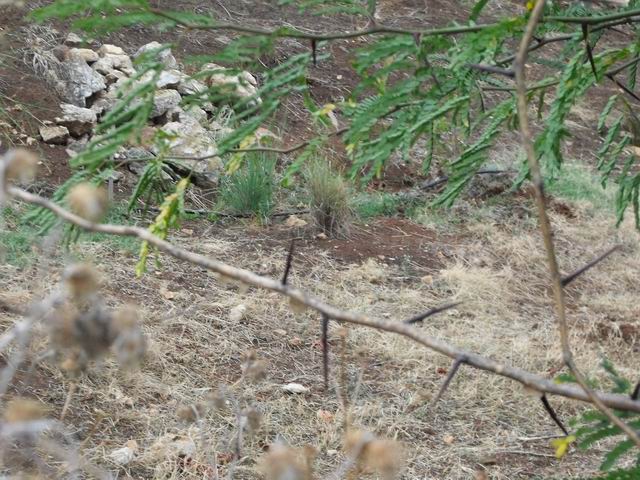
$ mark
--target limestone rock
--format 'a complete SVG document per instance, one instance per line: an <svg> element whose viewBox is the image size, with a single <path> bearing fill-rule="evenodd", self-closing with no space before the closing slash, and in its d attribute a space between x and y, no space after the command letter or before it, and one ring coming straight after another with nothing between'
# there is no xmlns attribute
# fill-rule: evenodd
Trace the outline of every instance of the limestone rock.
<svg viewBox="0 0 640 480"><path fill-rule="evenodd" d="M129 75L135 74L135 72L131 58L127 55L107 54L104 57L105 60L109 60L113 66L114 69L119 70Z"/></svg>
<svg viewBox="0 0 640 480"><path fill-rule="evenodd" d="M112 109L117 104L118 100L115 91L101 91L96 97L93 103L90 108L98 115L102 115Z"/></svg>
<svg viewBox="0 0 640 480"><path fill-rule="evenodd" d="M49 72L49 76L59 95L66 102L81 107L86 107L86 99L96 93L105 89L106 85L103 77L89 66L82 58L72 57L69 60L58 65L55 69Z"/></svg>
<svg viewBox="0 0 640 480"><path fill-rule="evenodd" d="M105 75L105 80L108 86L116 84L116 88L126 81L129 78L126 74L118 70L113 70Z"/></svg>
<svg viewBox="0 0 640 480"><path fill-rule="evenodd" d="M66 127L71 135L75 137L79 137L85 134L89 134L93 129L97 122L97 116L94 110L87 108L80 107L70 104L61 104L62 113L62 117L54 119L58 125Z"/></svg>
<svg viewBox="0 0 640 480"><path fill-rule="evenodd" d="M64 42L64 46L65 45L72 48L81 47L84 43L82 38L78 35L76 33L71 32L67 36Z"/></svg>
<svg viewBox="0 0 640 480"><path fill-rule="evenodd" d="M100 57L104 57L107 55L126 55L126 52L120 47L114 45L108 44L104 44L99 48L98 53Z"/></svg>
<svg viewBox="0 0 640 480"><path fill-rule="evenodd" d="M206 84L210 87L217 89L220 93L227 94L231 101L255 97L253 101L261 104L261 99L256 97L257 91L257 80L248 72L244 71L237 74L231 72L230 70L213 63L204 64L202 73L206 73Z"/></svg>
<svg viewBox="0 0 640 480"><path fill-rule="evenodd" d="M202 93L207 90L207 86L203 83L195 79L185 76L181 80L177 87L178 92L183 95L193 95Z"/></svg>
<svg viewBox="0 0 640 480"><path fill-rule="evenodd" d="M130 76L136 73L135 72L131 59L126 55L106 54L101 56L101 58L92 65L93 69L103 75L108 75L114 71L118 70Z"/></svg>
<svg viewBox="0 0 640 480"><path fill-rule="evenodd" d="M155 118L164 114L173 108L179 105L182 100L180 94L175 90L165 89L156 91L154 98L153 108L150 117Z"/></svg>
<svg viewBox="0 0 640 480"><path fill-rule="evenodd" d="M69 56L75 56L82 59L86 62L90 64L98 61L99 57L98 53L90 49L84 48L71 48L69 52Z"/></svg>
<svg viewBox="0 0 640 480"><path fill-rule="evenodd" d="M63 126L42 126L39 130L40 136L45 143L57 145L64 145L68 142L69 138L69 132L67 128Z"/></svg>
<svg viewBox="0 0 640 480"><path fill-rule="evenodd" d="M196 105L191 106L181 113L180 118L181 121L185 121L185 117L191 117L195 119L199 124L204 125L208 122L208 115L206 111Z"/></svg>
<svg viewBox="0 0 640 480"><path fill-rule="evenodd" d="M174 137L170 142L170 149L172 154L176 156L195 157L199 157L213 155L217 152L217 146L210 132L201 126L193 117L185 116L181 122L169 122L161 128L166 133ZM193 166L202 171L202 164Z"/></svg>
<svg viewBox="0 0 640 480"><path fill-rule="evenodd" d="M156 86L159 88L177 89L182 79L183 74L177 70L168 70L161 72L159 78L156 83Z"/></svg>
<svg viewBox="0 0 640 480"><path fill-rule="evenodd" d="M178 64L170 49L166 49L159 53L159 60L169 69L176 69L178 66ZM143 54L148 52L162 47L162 44L156 41L154 41L142 46L134 55L135 60L136 59Z"/></svg>
<svg viewBox="0 0 640 480"><path fill-rule="evenodd" d="M93 70L103 75L107 75L114 70L113 63L109 59L105 58L101 58L92 65Z"/></svg>

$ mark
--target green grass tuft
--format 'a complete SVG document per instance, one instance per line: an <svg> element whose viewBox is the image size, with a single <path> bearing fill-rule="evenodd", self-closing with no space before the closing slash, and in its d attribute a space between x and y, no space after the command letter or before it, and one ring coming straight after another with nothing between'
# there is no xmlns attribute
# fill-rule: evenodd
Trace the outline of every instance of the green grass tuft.
<svg viewBox="0 0 640 480"><path fill-rule="evenodd" d="M258 220L264 222L269 218L275 206L274 196L275 184L275 159L271 156L262 153L258 154L249 154L240 169L222 180L221 197L222 204L237 214L244 215L252 215Z"/></svg>
<svg viewBox="0 0 640 480"><path fill-rule="evenodd" d="M353 214L351 206L351 192L347 181L338 173L334 171L327 160L318 158L311 162L305 170L305 179L309 194L311 212L317 224L327 235L341 237L349 234Z"/></svg>
<svg viewBox="0 0 640 480"><path fill-rule="evenodd" d="M591 204L595 209L601 209L612 210L614 203L614 195L612 191L603 189L596 175L592 174L585 166L573 165L566 165L563 169L560 177L547 185L547 191L554 196L574 201L587 202Z"/></svg>

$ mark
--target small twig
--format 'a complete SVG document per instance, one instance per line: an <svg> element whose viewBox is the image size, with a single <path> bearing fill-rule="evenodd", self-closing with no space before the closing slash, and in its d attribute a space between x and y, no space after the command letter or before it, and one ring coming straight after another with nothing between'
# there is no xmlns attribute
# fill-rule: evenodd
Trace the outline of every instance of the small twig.
<svg viewBox="0 0 640 480"><path fill-rule="evenodd" d="M321 346L323 353L323 375L325 391L328 391L329 387L329 354L328 331L330 318L326 314L322 314L321 335Z"/></svg>
<svg viewBox="0 0 640 480"><path fill-rule="evenodd" d="M295 239L292 239L289 248L283 275L281 282L283 285L287 285L288 277L292 266L295 244Z"/></svg>
<svg viewBox="0 0 640 480"><path fill-rule="evenodd" d="M544 453L536 452L521 450L499 450L492 453L499 454L508 454L517 455L534 456L548 458L556 458L555 455Z"/></svg>
<svg viewBox="0 0 640 480"><path fill-rule="evenodd" d="M595 259L579 269L568 275L562 278L562 286L565 287L573 281L578 277L605 259L613 253L622 247L618 245L611 248L601 255Z"/></svg>
<svg viewBox="0 0 640 480"><path fill-rule="evenodd" d="M420 186L420 188L425 190L433 188L445 183L449 180L449 176L445 175L437 178L434 180L422 183ZM505 173L514 173L515 170L489 169L480 170L473 175L495 175Z"/></svg>
<svg viewBox="0 0 640 480"><path fill-rule="evenodd" d="M546 411L552 419L565 435L569 435L568 431L565 427L555 411L547 399L546 395L541 395L541 401Z"/></svg>
<svg viewBox="0 0 640 480"><path fill-rule="evenodd" d="M433 308L421 314L415 316L405 321L404 323L409 324L413 324L421 322L425 320L425 319L434 315L453 308L463 303L464 302L456 302L448 304L442 306Z"/></svg>
<svg viewBox="0 0 640 480"><path fill-rule="evenodd" d="M521 442L532 442L544 440L554 439L559 437L559 435L555 434L550 434L548 435L544 435L532 437L518 437L517 440Z"/></svg>
<svg viewBox="0 0 640 480"><path fill-rule="evenodd" d="M617 79L614 75L608 73L604 75L619 87L625 93L630 96L635 100L640 102L640 96L633 91L633 90L628 87L622 82Z"/></svg>
<svg viewBox="0 0 640 480"><path fill-rule="evenodd" d="M589 35L589 25L585 23L581 24L583 39L585 46L587 57L593 72L595 78L597 79L597 70L595 65L595 61L594 61L592 48L589 42L588 33Z"/></svg>
<svg viewBox="0 0 640 480"><path fill-rule="evenodd" d="M458 371L461 365L465 363L465 357L460 357L454 361L440 389L435 397L431 403L431 407L434 407L444 394L453 378Z"/></svg>
<svg viewBox="0 0 640 480"><path fill-rule="evenodd" d="M69 388L60 416L60 421L63 421L65 418L71 403L73 395L75 392L77 388L77 382L73 381L70 385Z"/></svg>
<svg viewBox="0 0 640 480"><path fill-rule="evenodd" d="M466 67L488 73L496 74L508 77L509 78L514 78L515 74L512 69L507 69L491 65L477 64L467 64Z"/></svg>
<svg viewBox="0 0 640 480"><path fill-rule="evenodd" d="M638 382L635 387L631 395L631 399L635 401L639 399L638 398L640 394L640 382Z"/></svg>

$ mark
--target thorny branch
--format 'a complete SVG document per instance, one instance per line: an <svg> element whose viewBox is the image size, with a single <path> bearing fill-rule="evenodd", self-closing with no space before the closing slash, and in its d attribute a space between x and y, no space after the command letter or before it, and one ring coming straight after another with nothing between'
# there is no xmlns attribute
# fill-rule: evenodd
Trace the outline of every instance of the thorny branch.
<svg viewBox="0 0 640 480"><path fill-rule="evenodd" d="M429 36L444 35L452 35L477 32L499 26L499 23L493 23L456 26L431 29L413 29L381 25L376 22L362 29L346 32L308 33L295 28L282 26L272 29L226 22L216 22L208 18L206 23L194 23L186 21L158 8L148 8L147 11L152 13L159 17L191 30L225 30L251 34L289 38L294 38L318 41L326 41L355 38L379 34L393 34ZM608 15L563 17L564 16L551 16L538 19L538 21L547 22L594 25L611 24L617 25L639 21L640 9L635 9Z"/></svg>
<svg viewBox="0 0 640 480"><path fill-rule="evenodd" d="M431 403L432 406L436 405L437 403L444 394L453 378L456 374L462 364L466 362L466 358L460 357L455 359L448 373L446 378L437 394L434 398Z"/></svg>
<svg viewBox="0 0 640 480"><path fill-rule="evenodd" d="M85 230L113 235L136 237L148 243L159 250L177 259L187 262L244 284L277 292L296 302L314 310L332 320L371 328L400 335L452 359L465 358L465 364L515 381L530 389L585 402L602 404L621 411L640 412L640 403L624 395L591 392L574 385L558 384L551 380L510 365L506 365L487 357L463 350L440 339L426 335L414 327L401 321L382 320L335 307L291 285L283 285L280 280L262 276L250 271L235 267L205 256L183 249L157 237L145 229L139 227L94 223L72 213L47 199L10 185L7 190L9 196L27 203L48 209L60 218Z"/></svg>
<svg viewBox="0 0 640 480"><path fill-rule="evenodd" d="M584 377L574 361L570 343L566 315L564 289L554 245L552 229L547 211L547 204L541 171L537 155L534 148L529 122L525 66L528 55L529 47L538 24L542 18L546 0L537 0L530 17L526 30L519 47L514 64L514 68L516 75L517 100L519 123L522 141L528 160L531 180L535 190L540 227L547 254L547 260L554 293L563 360L593 404L640 447L640 439L634 430L616 416L594 391L587 384ZM622 17L614 15L607 16L609 21ZM592 24L584 21L580 23Z"/></svg>

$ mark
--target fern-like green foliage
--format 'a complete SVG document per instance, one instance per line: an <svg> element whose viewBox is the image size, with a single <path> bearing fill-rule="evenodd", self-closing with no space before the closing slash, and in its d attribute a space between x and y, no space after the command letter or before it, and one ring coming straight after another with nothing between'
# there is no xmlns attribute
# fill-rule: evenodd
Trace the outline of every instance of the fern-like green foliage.
<svg viewBox="0 0 640 480"><path fill-rule="evenodd" d="M351 161L350 178L364 183L382 174L389 162L396 158L420 163L426 175L434 164L448 172L450 182L434 204L449 207L484 163L503 130L517 127L512 81L489 72L482 66L499 66L508 69L513 58L513 49L521 37L529 15L526 9L472 31L491 3L485 0L470 2L469 31L453 37L441 34L417 35L404 32L371 35L354 52L354 71L360 79L344 100L331 106L330 111L341 116L348 128L342 137ZM271 30L242 29L222 51L190 59L199 63L213 62L229 68L220 73L232 75L245 68L261 76L258 92L253 98L231 99L224 88L213 88L186 99L185 104L223 103L233 105L232 132L219 142L219 155L227 161L227 172L239 170L246 156L234 151L254 144L257 129L270 123L287 98L301 98L317 122L318 134L287 168L283 182L289 186L305 163L320 150L333 129L324 105L316 105L307 91L308 68L313 61L322 61L327 51L321 41L310 41L308 51L291 55L272 68L265 68L262 59L273 52L281 36L294 36L302 40L306 33L289 25ZM607 81L609 70L640 55L640 42L634 39L627 44L604 50L601 40L604 30L588 29L586 39L583 30L570 23L544 20L535 31L539 38L568 34L558 54L551 58L540 51L532 52L529 61L540 65L543 76L530 85L529 101L537 103L538 119L543 128L534 143L548 181L560 176L564 161L564 142L569 136L567 121L573 108L588 95L593 85ZM38 21L55 17L69 20L76 27L99 32L110 31L137 23L170 29L184 23L197 28L216 28L221 20L206 14L174 11L158 12L148 0L55 0L33 14ZM622 94L617 94L608 102L597 128L605 137L597 157L603 185L617 184L617 221L632 207L640 229L640 177L634 155L628 152L633 140L625 123L630 115L625 109ZM129 90L128 97L123 98L123 108L106 119L102 134L73 165L78 170L70 182L99 176L115 165L110 159L118 142L140 130L154 88L141 86ZM351 16L364 27L375 27L376 0L280 0L280 6L296 6L303 12L325 15ZM604 11L584 2L548 2L544 18L575 16L601 17L608 12L623 13L639 7L635 0L628 5ZM148 164L130 203L157 189L163 161L162 156ZM639 61L629 64L623 84L634 89ZM593 66L585 53L585 42L593 49ZM522 163L519 183L528 177L527 165ZM502 90L500 94L487 94L486 88ZM57 202L63 198L66 185L57 195Z"/></svg>
<svg viewBox="0 0 640 480"><path fill-rule="evenodd" d="M163 240L167 238L170 229L177 227L180 219L184 211L184 196L189 183L188 179L182 179L177 183L175 192L166 197L154 222L148 228L151 233ZM144 241L141 246L138 263L136 267L136 273L139 277L145 273L148 259L151 252L151 248L148 242Z"/></svg>
<svg viewBox="0 0 640 480"><path fill-rule="evenodd" d="M606 452L600 467L603 472L611 472L598 478L640 478L640 477L630 476L640 471L640 455L634 442L627 437L618 426L614 425L604 414L597 410L589 410L571 422L579 449L586 450L593 448L596 442L607 441ZM610 389L612 393L630 395L632 391L632 383L627 379L621 376L609 360L603 359L601 366L606 373L611 385ZM640 415L629 412L613 412L623 421L636 430L640 429ZM613 470L619 463L624 456L629 457L632 452L635 456L635 467L631 469ZM567 382L576 382L571 375L564 375L556 381ZM595 382L589 382L595 386Z"/></svg>

